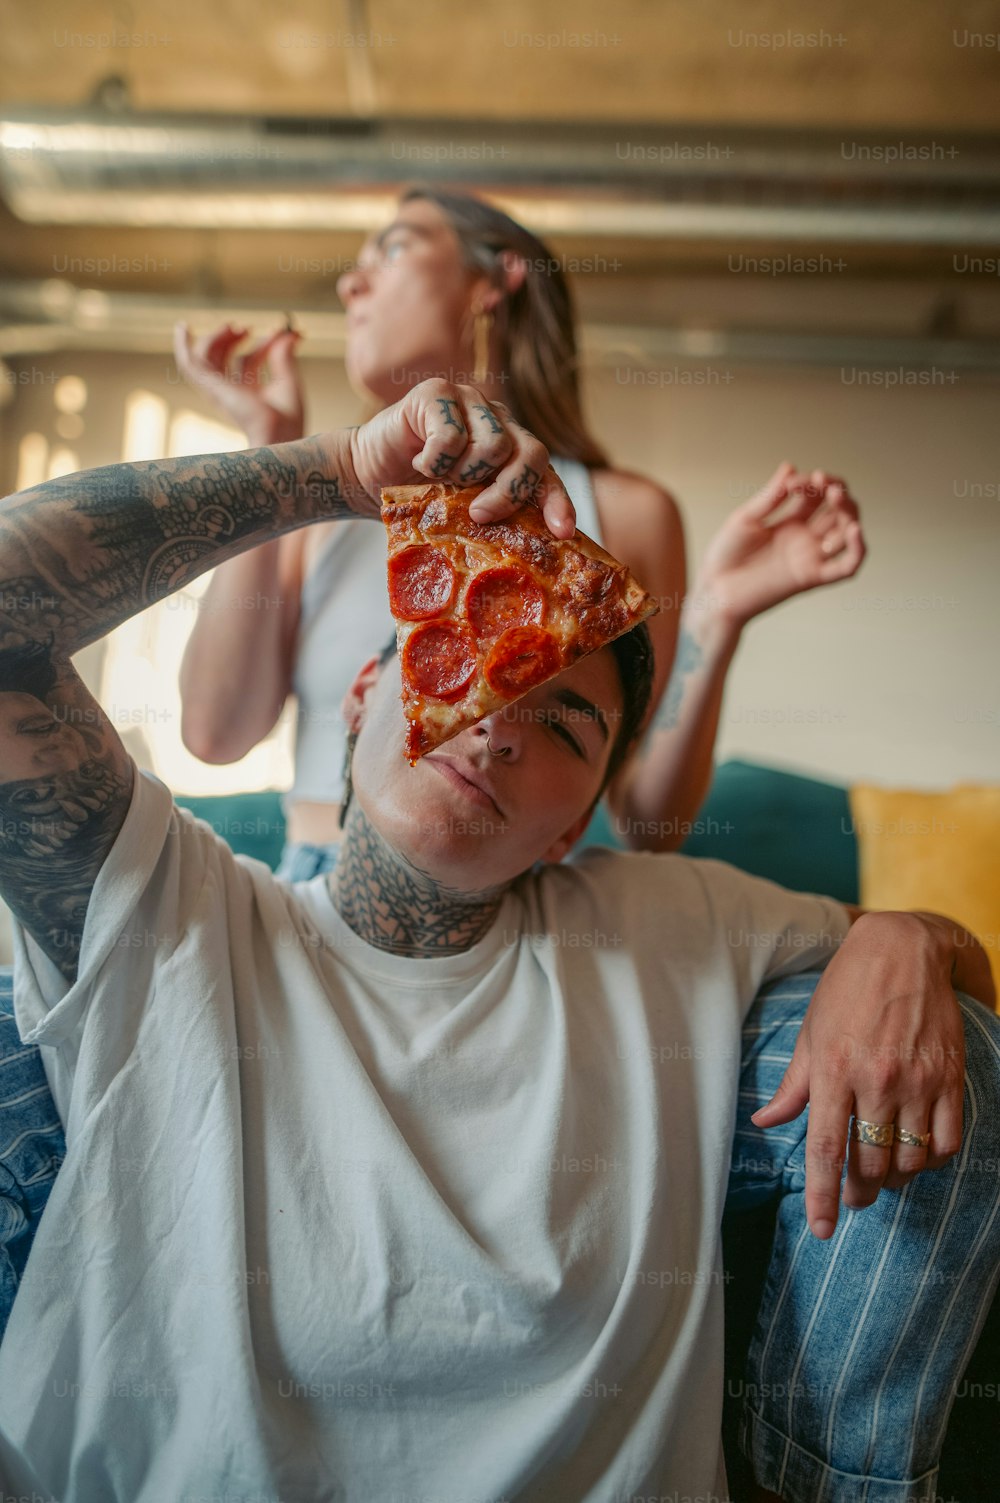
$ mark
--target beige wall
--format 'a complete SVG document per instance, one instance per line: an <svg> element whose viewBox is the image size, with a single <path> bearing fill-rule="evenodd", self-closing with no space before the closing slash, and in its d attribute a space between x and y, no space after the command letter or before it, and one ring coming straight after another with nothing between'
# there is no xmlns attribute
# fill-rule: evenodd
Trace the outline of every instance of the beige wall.
<svg viewBox="0 0 1000 1503"><path fill-rule="evenodd" d="M711 386L650 388L626 384L626 372L603 372L591 386L590 405L619 462L664 479L682 502L691 554L697 557L730 507L750 494L783 458L846 476L863 507L870 554L855 581L790 601L751 626L733 666L721 724L717 755L779 762L844 780L872 779L898 785L946 786L957 780L1000 780L1000 385L962 375L953 384L899 388L850 385L854 372L732 368L732 380Z"/></svg>
<svg viewBox="0 0 1000 1503"><path fill-rule="evenodd" d="M665 366L636 384L628 367L594 369L588 381L588 405L596 427L620 465L653 475L671 488L683 505L691 553L696 556L729 509L753 492L782 458L846 475L863 505L871 553L858 580L787 604L752 627L733 665L717 754L774 762L844 781L870 779L895 785L946 786L958 780L1000 781L1000 576L1000 451L997 383L961 374L956 381L891 389L852 382L852 371ZM19 438L31 430L54 437L53 379L71 372L84 378L90 390L83 434L71 443L83 468L119 457L125 397L137 386L161 395L176 408L198 406L179 385L167 356L65 355L18 361L14 399L0 416L0 481L12 488ZM319 361L306 364L312 427L356 420L358 409L337 365Z"/></svg>

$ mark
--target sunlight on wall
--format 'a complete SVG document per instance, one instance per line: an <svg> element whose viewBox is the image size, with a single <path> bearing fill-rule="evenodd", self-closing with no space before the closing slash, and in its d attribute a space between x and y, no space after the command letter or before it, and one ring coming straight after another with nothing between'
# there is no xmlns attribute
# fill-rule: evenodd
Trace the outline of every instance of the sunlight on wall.
<svg viewBox="0 0 1000 1503"><path fill-rule="evenodd" d="M178 687L181 659L213 572L208 572L187 587L122 624L107 638L99 699L137 765L153 771L175 793L212 794L291 785L293 773L295 705L288 705L273 732L239 761L222 766L206 765L187 751L181 740L181 705ZM240 431L182 409L170 421L166 401L147 391L135 390L126 402L122 451L123 460L136 461L218 452L245 447L245 439Z"/></svg>
<svg viewBox="0 0 1000 1503"><path fill-rule="evenodd" d="M78 456L73 450L66 448L60 448L53 451L49 459L47 469L47 479L54 479L76 472L81 468Z"/></svg>
<svg viewBox="0 0 1000 1503"><path fill-rule="evenodd" d="M28 489L43 482L47 477L48 443L43 434L36 432L29 432L22 437L18 452L18 466L15 487L18 491Z"/></svg>

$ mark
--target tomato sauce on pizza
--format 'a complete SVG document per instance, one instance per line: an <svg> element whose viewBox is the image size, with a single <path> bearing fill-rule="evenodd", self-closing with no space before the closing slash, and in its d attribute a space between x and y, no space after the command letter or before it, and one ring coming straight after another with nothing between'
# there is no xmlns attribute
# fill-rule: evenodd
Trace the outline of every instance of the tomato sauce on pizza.
<svg viewBox="0 0 1000 1503"><path fill-rule="evenodd" d="M580 531L565 541L551 536L537 507L528 504L503 521L479 524L470 518L469 506L485 487L461 488L434 483L384 488L381 515L387 531L389 604L397 627L404 711L408 726L406 749L410 763L489 714L513 702L652 614L658 608L625 566Z"/></svg>

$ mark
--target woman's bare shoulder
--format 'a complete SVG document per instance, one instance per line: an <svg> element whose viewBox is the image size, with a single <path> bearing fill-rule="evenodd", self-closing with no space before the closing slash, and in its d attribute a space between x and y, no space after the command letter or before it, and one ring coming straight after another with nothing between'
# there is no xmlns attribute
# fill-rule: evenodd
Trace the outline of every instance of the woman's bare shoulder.
<svg viewBox="0 0 1000 1503"><path fill-rule="evenodd" d="M600 468L590 472L605 536L642 533L652 542L659 539L665 544L675 543L683 534L681 514L675 498L666 488L643 474L615 468Z"/></svg>

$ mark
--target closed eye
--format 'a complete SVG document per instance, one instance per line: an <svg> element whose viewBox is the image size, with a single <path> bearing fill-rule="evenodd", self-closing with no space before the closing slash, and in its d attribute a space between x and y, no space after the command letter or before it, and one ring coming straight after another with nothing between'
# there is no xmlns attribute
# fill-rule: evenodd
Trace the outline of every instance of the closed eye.
<svg viewBox="0 0 1000 1503"><path fill-rule="evenodd" d="M578 740L567 728L563 721L556 716L550 715L545 717L544 723L564 741L581 759L586 760L586 753Z"/></svg>
<svg viewBox="0 0 1000 1503"><path fill-rule="evenodd" d="M49 715L22 719L17 726L17 734L42 738L46 738L58 732L60 728L58 722Z"/></svg>

